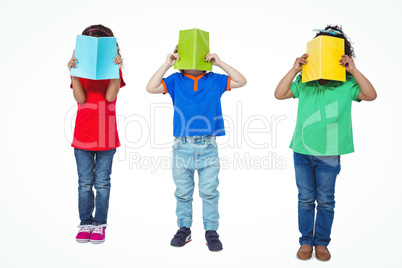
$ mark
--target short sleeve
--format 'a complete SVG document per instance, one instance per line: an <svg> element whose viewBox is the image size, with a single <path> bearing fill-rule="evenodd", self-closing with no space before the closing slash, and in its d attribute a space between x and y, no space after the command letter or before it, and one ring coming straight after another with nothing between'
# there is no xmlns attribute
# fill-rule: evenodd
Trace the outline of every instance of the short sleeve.
<svg viewBox="0 0 402 268"><path fill-rule="evenodd" d="M214 83L217 87L219 90L221 95L227 91L229 91L231 90L230 86L231 78L227 75L222 74L218 74L211 72L208 74L210 79L211 78L212 78Z"/></svg>
<svg viewBox="0 0 402 268"><path fill-rule="evenodd" d="M300 90L302 85L301 78L302 80L302 76L300 75L298 75L295 80L291 83L290 88L294 96L294 98L298 98L299 96Z"/></svg>
<svg viewBox="0 0 402 268"><path fill-rule="evenodd" d="M119 75L121 80L120 87L121 88L125 86L126 84L123 78L122 72L120 68L119 70Z"/></svg>
<svg viewBox="0 0 402 268"><path fill-rule="evenodd" d="M70 88L72 89L73 88L72 83L72 76L70 74Z"/></svg>
<svg viewBox="0 0 402 268"><path fill-rule="evenodd" d="M351 99L354 101L358 102L362 101L357 98L359 93L360 93L360 88L357 82L353 76L349 75L348 74L347 81L350 86Z"/></svg>
<svg viewBox="0 0 402 268"><path fill-rule="evenodd" d="M73 80L72 82L72 77L70 74L70 88L73 89L73 84L72 86ZM79 82L80 80L81 85L83 85L81 79L84 79L79 77L78 78Z"/></svg>
<svg viewBox="0 0 402 268"><path fill-rule="evenodd" d="M166 78L164 78L162 79L162 83L164 87L164 92L163 94L169 93L172 97L174 93L175 76L176 77L178 73L173 73L175 74L172 74Z"/></svg>

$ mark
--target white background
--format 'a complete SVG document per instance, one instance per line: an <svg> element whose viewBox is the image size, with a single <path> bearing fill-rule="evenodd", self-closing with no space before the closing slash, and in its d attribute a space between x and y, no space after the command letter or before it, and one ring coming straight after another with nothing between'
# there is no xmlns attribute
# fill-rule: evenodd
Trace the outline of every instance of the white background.
<svg viewBox="0 0 402 268"><path fill-rule="evenodd" d="M341 157L342 170L337 180L335 217L330 248L333 257L326 267L395 267L401 263L401 188L401 107L400 103L401 19L399 1L258 1L254 0L208 1L45 1L1 2L1 108L0 267L307 267L325 265L315 259L305 262L297 260L295 256L298 247L297 196L291 151L288 147L296 121L297 100L278 101L273 96L276 85L291 67L295 59L305 51L306 43L314 37L312 29L325 27L328 23L341 24L353 43L357 57L355 61L358 69L373 83L379 95L374 102L353 103L353 127L356 153ZM195 27L210 32L210 50L244 74L248 81L247 86L222 95L223 114L234 119L234 131L225 138L219 138L220 156L232 159L235 154L262 157L274 154L286 161L286 168L280 169L276 165L268 167L222 168L220 176L220 234L225 249L218 253L209 252L205 244L201 213L201 203L196 188L194 206L193 241L182 248L172 248L169 243L177 229L175 212L174 185L169 167L160 168L154 173L151 168L130 167L130 152L146 158L170 157L170 145L160 148L151 144L152 139L164 144L172 141L172 112L166 108L157 110L155 118L151 116L151 104L170 107L170 96L148 94L145 90L146 84L177 43L179 30ZM123 72L127 86L118 94L117 109L121 146L114 159L111 195L106 243L100 245L78 244L74 240L79 222L77 204L78 178L73 150L70 146L72 120L76 107L69 84L69 75L66 65L71 56L76 37L87 25L102 23L112 29L120 45L125 64ZM267 148L259 149L245 142L247 138L241 130L247 119L258 116L272 122L272 116L287 116L277 125L276 132L250 134L249 139L256 144L270 143ZM222 144L235 134L237 140L229 147ZM259 120L249 127L264 127L264 122ZM243 120L235 119L240 110ZM140 148L128 148L141 143ZM150 130L147 125L156 127Z"/></svg>

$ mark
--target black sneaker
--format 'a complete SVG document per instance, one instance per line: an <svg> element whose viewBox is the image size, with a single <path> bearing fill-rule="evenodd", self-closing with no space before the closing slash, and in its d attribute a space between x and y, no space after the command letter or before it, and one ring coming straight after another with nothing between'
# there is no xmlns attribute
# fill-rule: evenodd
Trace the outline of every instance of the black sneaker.
<svg viewBox="0 0 402 268"><path fill-rule="evenodd" d="M219 251L223 249L221 241L219 240L219 236L217 232L215 231L206 231L205 236L207 243L207 245L210 251Z"/></svg>
<svg viewBox="0 0 402 268"><path fill-rule="evenodd" d="M191 241L191 232L190 228L185 227L181 227L174 236L172 240L171 241L171 246L180 247L184 246L186 244Z"/></svg>

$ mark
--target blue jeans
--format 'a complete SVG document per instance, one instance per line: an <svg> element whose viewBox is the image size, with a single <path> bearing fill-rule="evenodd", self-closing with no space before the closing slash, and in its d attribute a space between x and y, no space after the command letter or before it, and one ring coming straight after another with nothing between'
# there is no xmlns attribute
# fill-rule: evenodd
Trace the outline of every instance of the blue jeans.
<svg viewBox="0 0 402 268"><path fill-rule="evenodd" d="M300 245L307 244L313 246L328 246L330 240L330 236L334 215L335 200L334 199L336 178L340 171L340 155L330 156L314 156L301 154L294 152L294 163L296 179L296 183L298 188L298 214L299 230L302 236L299 238ZM315 218L315 203L317 200L317 210Z"/></svg>
<svg viewBox="0 0 402 268"><path fill-rule="evenodd" d="M74 151L76 159L79 182L78 192L79 194L79 207L80 225L103 225L107 223L107 217L109 204L110 190L111 183L110 182L110 176L112 169L112 165L113 157L116 151L116 149L101 151L92 151L77 149L75 147ZM93 187L96 189L96 206L95 217L92 216L95 206L95 201Z"/></svg>
<svg viewBox="0 0 402 268"><path fill-rule="evenodd" d="M199 180L199 194L202 199L204 230L217 230L219 225L218 201L219 195L217 188L219 184L218 175L220 168L217 147L215 137L209 135L206 136L177 137L174 142L173 149L172 171L174 180L176 187L175 196L177 201L176 212L178 226L190 228L192 224L192 206L194 186L194 173L197 169Z"/></svg>

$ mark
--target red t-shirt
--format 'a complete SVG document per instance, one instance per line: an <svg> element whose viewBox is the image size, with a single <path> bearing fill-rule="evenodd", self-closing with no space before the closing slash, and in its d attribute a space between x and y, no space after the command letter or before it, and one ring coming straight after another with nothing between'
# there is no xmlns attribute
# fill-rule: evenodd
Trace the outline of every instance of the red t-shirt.
<svg viewBox="0 0 402 268"><path fill-rule="evenodd" d="M75 126L73 141L71 145L72 147L85 150L100 151L113 149L120 146L120 142L118 137L115 108L116 100L109 102L106 99L106 93L110 80L93 80L82 78L78 78L86 95L86 101L82 104L77 103L78 107ZM120 88L125 86L121 70L119 70L121 81ZM72 84L70 86L72 89Z"/></svg>

